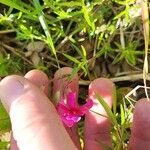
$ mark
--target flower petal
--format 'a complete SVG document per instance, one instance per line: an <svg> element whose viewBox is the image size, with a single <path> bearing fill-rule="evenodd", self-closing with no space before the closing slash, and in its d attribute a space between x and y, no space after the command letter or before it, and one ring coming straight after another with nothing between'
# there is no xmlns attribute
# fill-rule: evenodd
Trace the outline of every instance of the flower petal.
<svg viewBox="0 0 150 150"><path fill-rule="evenodd" d="M65 98L63 97L61 97L59 103L60 104L66 105L65 100Z"/></svg>
<svg viewBox="0 0 150 150"><path fill-rule="evenodd" d="M79 114L82 116L87 113L87 112L93 105L93 101L90 99L89 99L86 104L85 104L81 106L79 106L78 113Z"/></svg>
<svg viewBox="0 0 150 150"><path fill-rule="evenodd" d="M68 126L69 127L71 127L78 122L81 118L81 116L83 116L93 105L93 101L90 99L88 100L86 104L82 106L78 106L76 99L76 94L75 92L71 92L67 94L67 103L66 105L65 100L66 99L62 98L61 99L57 106L56 106L58 113L62 120L64 124Z"/></svg>
<svg viewBox="0 0 150 150"><path fill-rule="evenodd" d="M69 92L67 95L67 104L70 109L73 109L77 107L76 93L77 92Z"/></svg>
<svg viewBox="0 0 150 150"><path fill-rule="evenodd" d="M73 116L75 117L72 117L72 120L75 122L79 122L81 118L82 117L77 116Z"/></svg>
<svg viewBox="0 0 150 150"><path fill-rule="evenodd" d="M73 115L70 115L66 116L67 121L68 120L71 120L75 122L77 122L82 118L79 116Z"/></svg>
<svg viewBox="0 0 150 150"><path fill-rule="evenodd" d="M68 110L66 106L60 103L58 103L58 105L56 107L57 111L60 116L64 116L64 114L68 113Z"/></svg>
<svg viewBox="0 0 150 150"><path fill-rule="evenodd" d="M68 120L65 118L62 119L62 120L65 125L69 127L71 127L76 123L72 120Z"/></svg>

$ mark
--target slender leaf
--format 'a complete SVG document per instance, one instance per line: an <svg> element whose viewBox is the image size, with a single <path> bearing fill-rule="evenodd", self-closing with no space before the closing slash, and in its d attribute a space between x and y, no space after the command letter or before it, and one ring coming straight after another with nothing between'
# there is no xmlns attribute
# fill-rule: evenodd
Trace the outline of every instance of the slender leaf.
<svg viewBox="0 0 150 150"><path fill-rule="evenodd" d="M25 9L21 6L11 0L1 0L0 3L1 3L8 6L12 7L25 13L29 14L30 12L30 11Z"/></svg>
<svg viewBox="0 0 150 150"><path fill-rule="evenodd" d="M142 14L143 26L144 32L145 48L145 56L143 70L143 77L145 89L145 91L147 99L149 99L149 98L146 87L146 81L148 70L148 55L149 39L149 18L148 1L146 0L142 0Z"/></svg>
<svg viewBox="0 0 150 150"><path fill-rule="evenodd" d="M105 101L99 94L95 93L95 95L98 100L105 110L108 116L111 120L114 125L117 126L118 126L116 118L113 113L111 109Z"/></svg>
<svg viewBox="0 0 150 150"><path fill-rule="evenodd" d="M11 127L11 125L9 117L6 111L0 102L0 134L7 132L5 131L10 131Z"/></svg>
<svg viewBox="0 0 150 150"><path fill-rule="evenodd" d="M65 57L77 64L81 63L80 62L80 60L79 62L76 58L71 56L67 54L63 54Z"/></svg>

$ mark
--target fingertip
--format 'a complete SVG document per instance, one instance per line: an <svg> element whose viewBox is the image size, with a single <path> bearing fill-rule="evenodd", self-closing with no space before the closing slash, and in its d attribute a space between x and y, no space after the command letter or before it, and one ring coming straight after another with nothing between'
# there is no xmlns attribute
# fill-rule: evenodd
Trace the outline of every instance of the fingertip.
<svg viewBox="0 0 150 150"><path fill-rule="evenodd" d="M137 133L139 133L139 131L142 131L143 133L143 128L146 128L147 130L147 127L150 127L150 115L149 117L150 111L150 102L145 98L140 100L136 103L134 111L133 123L133 126ZM149 138L150 140L150 136L149 134ZM141 127L142 125L142 129Z"/></svg>
<svg viewBox="0 0 150 150"><path fill-rule="evenodd" d="M143 149L147 150L147 147L149 150L150 142L150 115L149 117L150 111L150 102L145 98L140 100L136 103L136 105L135 106L133 120L131 131L131 136L129 144L130 149L136 150L135 149L141 150Z"/></svg>
<svg viewBox="0 0 150 150"><path fill-rule="evenodd" d="M93 100L95 102L95 106L98 102L99 104L99 102L95 96L95 93L99 94L107 103L111 108L113 101L113 92L114 84L111 80L104 78L97 78L99 79L95 79L94 82L93 80L89 86L89 98Z"/></svg>
<svg viewBox="0 0 150 150"><path fill-rule="evenodd" d="M25 78L26 78L36 85L45 92L46 95L48 95L48 89L49 81L48 77L43 71L39 70L33 70L29 71L29 72L25 74Z"/></svg>
<svg viewBox="0 0 150 150"><path fill-rule="evenodd" d="M133 119L132 135L133 133L135 137L137 137L141 139L150 140L150 130L149 132L150 126L150 115L149 117L150 111L150 102L146 99L143 99L139 100L135 106L134 114Z"/></svg>
<svg viewBox="0 0 150 150"><path fill-rule="evenodd" d="M69 77L69 74L70 76L73 70L73 68L68 67L64 67L59 69L55 72L54 77L54 79L57 79ZM77 73L73 75L73 79L77 81L78 81L78 74ZM68 76L67 77L67 75L68 75Z"/></svg>
<svg viewBox="0 0 150 150"><path fill-rule="evenodd" d="M79 87L79 83L78 85L79 80L78 75L77 73L73 75L74 76L70 79L72 80L68 80L68 78L71 74L73 70L72 68L68 67L62 67L64 68L60 68L59 71L58 69L54 75L53 84L53 101L57 101L56 98L56 96L55 96L58 91L60 96L64 93L68 93L66 92L70 91L78 93Z"/></svg>
<svg viewBox="0 0 150 150"><path fill-rule="evenodd" d="M16 75L10 75L12 76L8 76L1 80L0 85L0 98L4 106L8 113L10 108L14 100L18 98L18 96L22 95L24 91L24 85L23 82L25 81L21 79L24 78Z"/></svg>
<svg viewBox="0 0 150 150"><path fill-rule="evenodd" d="M144 111L150 111L150 101L149 101L145 98L142 99L137 101L137 104L136 102L134 113L142 113L143 109L143 106L145 108Z"/></svg>
<svg viewBox="0 0 150 150"><path fill-rule="evenodd" d="M73 75L72 79L69 81L68 78L71 74L73 70L73 68L68 67L64 67L59 69L55 72L54 77L54 87L56 84L56 88L60 89L60 85L64 83L62 82L67 83L71 85L67 85L72 89L70 90L77 91L78 87L78 79L79 81L78 75L77 73ZM61 82L61 83L59 82L60 80Z"/></svg>

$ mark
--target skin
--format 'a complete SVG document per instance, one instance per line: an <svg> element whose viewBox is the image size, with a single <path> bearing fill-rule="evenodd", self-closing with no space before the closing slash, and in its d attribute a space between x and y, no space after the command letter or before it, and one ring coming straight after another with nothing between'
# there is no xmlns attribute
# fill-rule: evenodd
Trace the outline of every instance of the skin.
<svg viewBox="0 0 150 150"><path fill-rule="evenodd" d="M54 103L51 102L55 100L55 92L65 90L60 84L63 79L63 84L69 85L65 91L66 94L70 90L78 92L78 77L76 74L70 83L61 77L65 74L69 74L72 70L71 68L63 68L57 71L54 77L53 95L51 101L47 98L49 81L47 76L42 72L37 70L33 70L29 72L23 77L14 75L4 78L0 83L0 98L4 106L8 113L9 113L12 125L12 131L11 150L34 150L32 149L41 150L73 150L80 149L80 144L76 128L76 126L70 129L63 125L55 109ZM150 102L144 99L138 101L135 107L129 147L130 150L148 150L150 146L150 116L149 118L150 110ZM110 121L106 118L98 115L90 111L85 117L84 130L84 134L85 150L102 150L102 147L98 144L97 140L101 140L101 142L111 145L110 130ZM92 110L100 112L102 114L106 115L106 113L93 95L93 91L95 91L103 97L103 98L108 104L111 108L113 103L112 94L114 84L110 80L101 78L95 80L90 84L88 97L93 99L94 103L94 107L92 107Z"/></svg>

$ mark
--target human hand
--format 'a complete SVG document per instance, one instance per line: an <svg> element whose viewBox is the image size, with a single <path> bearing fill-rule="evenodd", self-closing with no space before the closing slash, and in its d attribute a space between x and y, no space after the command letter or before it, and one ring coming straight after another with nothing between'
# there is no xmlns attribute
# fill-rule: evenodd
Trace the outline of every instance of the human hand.
<svg viewBox="0 0 150 150"><path fill-rule="evenodd" d="M43 72L34 70L29 72L23 77L17 76L13 76L7 77L0 82L0 98L7 111L9 112L12 125L12 129L14 138L11 145L11 150L48 150L52 149L57 150L72 150L77 149L76 147L80 148L79 141L75 125L70 131L66 126L66 131L58 116L54 106L49 100L46 95L48 94L48 86L49 82L47 76ZM132 133L130 141L130 149L136 150L149 149L150 145L150 119L149 115L150 111L150 105L148 101L144 100L140 100L135 107L134 118L133 122ZM110 130L110 123L108 119L104 117L98 115L90 111L86 115L85 119L84 134L85 150L101 150L100 144L96 140L100 140L105 143L111 145ZM111 108L113 100L112 97L113 83L107 79L101 78L102 79L97 79L90 84L89 93L89 97L93 96L93 91L99 93ZM56 73L54 79L54 88L53 93L55 93L59 90L62 90L60 84L61 81L56 79L61 79L62 75L71 73L71 68L63 68ZM78 93L78 79L77 74L72 80L72 82L68 84L68 88L73 91ZM107 114L106 113L103 108L98 104L97 100L93 98L95 105L91 108L103 114ZM56 97L54 95L53 99Z"/></svg>

